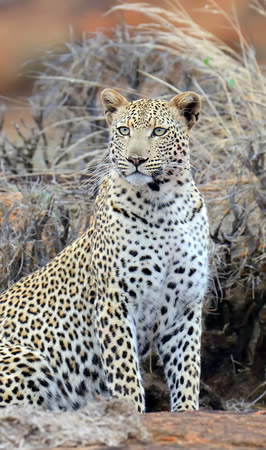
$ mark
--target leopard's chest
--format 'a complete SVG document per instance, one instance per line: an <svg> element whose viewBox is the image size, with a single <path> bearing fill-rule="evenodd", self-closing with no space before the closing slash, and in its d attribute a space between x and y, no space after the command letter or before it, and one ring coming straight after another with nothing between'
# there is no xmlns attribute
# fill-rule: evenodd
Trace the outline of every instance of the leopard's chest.
<svg viewBox="0 0 266 450"><path fill-rule="evenodd" d="M162 223L163 217L159 218L159 227L154 226L147 230L141 235L132 233L125 251L121 254L124 267L120 269L123 275L123 284L126 284L126 288L131 295L132 301L135 309L134 313L137 321L141 323L145 321L152 322L152 318L156 316L158 309L164 300L162 296L168 279L178 260L181 266L189 266L191 257L196 253L198 258L205 260L206 256L206 239L204 235L204 230L195 233L189 224L180 224L173 216ZM200 229L200 223L198 226L194 222L193 225ZM198 253L202 253L201 257Z"/></svg>
<svg viewBox="0 0 266 450"><path fill-rule="evenodd" d="M198 297L201 297L206 286L208 274L208 261L207 250L208 234L206 214L204 209L190 221L180 220L180 215L177 209L175 213L160 215L150 228L140 235L132 233L129 240L130 249L122 259L128 263L123 272L124 279L130 298L131 309L136 328L140 356L144 356L151 350L156 333L167 327L173 320L177 320L182 312L185 301L196 302ZM190 290L191 278L192 272L194 285ZM175 290L170 288L175 285ZM175 295L178 291L179 297Z"/></svg>

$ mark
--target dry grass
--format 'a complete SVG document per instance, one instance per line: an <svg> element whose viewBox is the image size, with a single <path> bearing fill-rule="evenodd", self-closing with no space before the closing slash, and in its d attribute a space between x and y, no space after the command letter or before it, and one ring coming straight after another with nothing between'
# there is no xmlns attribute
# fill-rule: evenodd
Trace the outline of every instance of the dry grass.
<svg viewBox="0 0 266 450"><path fill-rule="evenodd" d="M90 403L87 407L75 412L59 412L39 411L30 406L25 407L11 406L0 410L0 449L29 448L74 448L89 447L98 448L103 445L109 447L115 447L130 439L133 439L144 442L149 438L144 426L141 423L140 417L135 411L134 406L124 401L115 400L109 401L105 401Z"/></svg>
<svg viewBox="0 0 266 450"><path fill-rule="evenodd" d="M199 124L193 130L191 142L191 159L198 184L205 197L209 211L212 239L211 255L213 279L209 295L209 309L205 317L205 331L203 339L203 379L215 393L227 401L235 395L244 399L250 391L261 385L264 376L266 356L265 253L265 222L266 200L265 150L266 144L265 115L266 83L252 48L242 35L236 15L227 16L228 25L234 28L239 36L235 51L201 28L190 18L183 6L184 2L173 1L165 4L170 9L156 8L151 4L127 3L112 9L139 11L153 21L134 28L124 25L117 28L109 38L100 33L84 37L82 41L68 43L64 54L59 55L52 51L42 55L43 73L30 73L37 78L35 95L28 101L36 125L30 128L22 123L17 126L18 138L12 142L2 133L0 140L0 150L2 154L2 168L1 189L6 193L21 192L23 200L4 207L1 240L2 263L0 273L0 282L2 290L21 276L42 265L87 226L94 188L108 171L107 152L107 132L99 102L99 91L107 86L119 89L131 100L140 96L169 98L179 91L194 90L201 95L203 106ZM211 0L207 11L212 21L216 15L225 13ZM258 12L265 15L264 2L255 1L252 5ZM265 394L253 406L265 404ZM15 210L21 219L11 220ZM257 391L249 404L263 393Z"/></svg>

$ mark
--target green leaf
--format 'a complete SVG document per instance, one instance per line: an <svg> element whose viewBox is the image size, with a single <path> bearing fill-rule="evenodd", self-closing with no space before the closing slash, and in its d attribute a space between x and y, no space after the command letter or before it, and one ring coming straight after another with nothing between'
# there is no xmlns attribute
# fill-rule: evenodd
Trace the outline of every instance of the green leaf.
<svg viewBox="0 0 266 450"><path fill-rule="evenodd" d="M52 196L49 192L45 191L43 191L39 194L39 198L41 202L42 201L49 203L51 200Z"/></svg>
<svg viewBox="0 0 266 450"><path fill-rule="evenodd" d="M203 59L203 63L207 66L209 65L210 59L211 58L207 57Z"/></svg>
<svg viewBox="0 0 266 450"><path fill-rule="evenodd" d="M229 89L233 89L235 85L236 84L234 79L232 78L226 78L227 86Z"/></svg>

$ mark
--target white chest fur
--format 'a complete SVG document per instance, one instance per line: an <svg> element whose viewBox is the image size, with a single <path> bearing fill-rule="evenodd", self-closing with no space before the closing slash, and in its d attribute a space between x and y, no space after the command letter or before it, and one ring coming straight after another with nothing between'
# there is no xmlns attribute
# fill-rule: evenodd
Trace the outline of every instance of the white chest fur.
<svg viewBox="0 0 266 450"><path fill-rule="evenodd" d="M123 225L123 233L117 245L119 249L119 260L121 264L117 264L125 294L129 299L131 314L135 323L138 339L139 354L144 356L151 349L153 344L164 331L178 321L187 308L201 303L207 283L208 273L208 257L207 253L208 233L208 227L205 206L193 183L173 194L173 191L163 197L163 201L157 203L154 195L150 194L149 198L145 197L142 203L136 201L133 194L122 195L117 201L118 210L113 216L114 223ZM121 218L121 211L126 211L126 217Z"/></svg>

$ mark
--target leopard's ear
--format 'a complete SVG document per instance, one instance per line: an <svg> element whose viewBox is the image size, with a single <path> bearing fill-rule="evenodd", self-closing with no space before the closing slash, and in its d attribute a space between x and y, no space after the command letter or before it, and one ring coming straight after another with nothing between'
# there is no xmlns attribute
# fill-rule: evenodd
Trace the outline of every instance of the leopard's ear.
<svg viewBox="0 0 266 450"><path fill-rule="evenodd" d="M200 98L195 92L188 91L178 95L171 99L169 105L174 107L178 109L179 113L185 118L188 129L191 129L198 119L201 106L201 102Z"/></svg>
<svg viewBox="0 0 266 450"><path fill-rule="evenodd" d="M105 114L106 120L109 126L111 125L113 120L113 116L117 111L120 107L125 106L129 103L121 94L111 89L104 89L101 95L101 100L104 107Z"/></svg>

